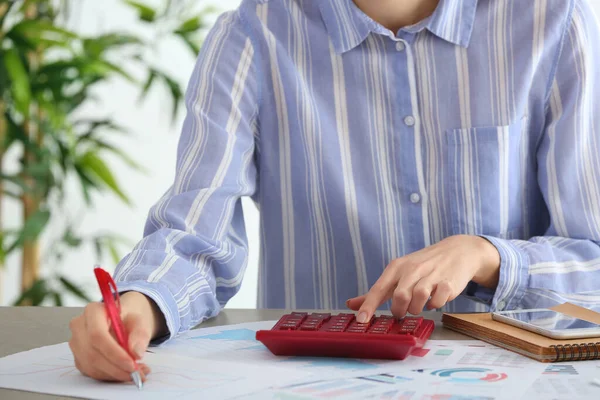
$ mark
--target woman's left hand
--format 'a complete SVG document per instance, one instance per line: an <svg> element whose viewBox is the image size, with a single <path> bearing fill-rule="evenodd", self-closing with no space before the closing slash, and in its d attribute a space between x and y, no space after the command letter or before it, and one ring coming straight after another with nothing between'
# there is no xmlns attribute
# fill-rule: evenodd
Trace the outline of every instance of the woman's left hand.
<svg viewBox="0 0 600 400"><path fill-rule="evenodd" d="M492 289L496 287L499 279L500 257L496 247L480 236L456 235L447 238L431 246L392 261L385 269L383 273L367 294L347 300L347 307L358 312L358 322L367 322L379 306L392 298L391 312L397 317L403 317L408 313L415 315L421 313L427 303L427 309L439 308L456 298L471 281Z"/></svg>

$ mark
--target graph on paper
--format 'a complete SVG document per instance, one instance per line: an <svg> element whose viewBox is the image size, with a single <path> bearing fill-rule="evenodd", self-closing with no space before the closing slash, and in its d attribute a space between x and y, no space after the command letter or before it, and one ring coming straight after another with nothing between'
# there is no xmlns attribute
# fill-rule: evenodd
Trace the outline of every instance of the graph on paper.
<svg viewBox="0 0 600 400"><path fill-rule="evenodd" d="M275 321L200 329L181 334L177 338L151 350L143 359L153 369L142 393L128 383L113 384L101 383L85 377L76 369L67 344L46 347L0 359L0 387L39 391L45 393L94 399L161 400L174 397L180 400L203 398L220 399L353 399L408 400L509 400L524 398L530 400L550 398L564 400L583 397L600 398L600 392L594 387L577 385L580 380L598 376L600 363L590 362L543 364L481 342L469 341L458 342L429 340L425 347L401 361L308 357L278 357L270 353L263 344L255 340L256 330L271 328Z"/></svg>
<svg viewBox="0 0 600 400"><path fill-rule="evenodd" d="M243 397L245 400L266 399L367 399L405 399L410 400L414 392L407 391L410 383L413 379L409 377L395 374L376 374L374 375L367 375L362 377L315 381L275 388ZM399 397L403 394L410 394L410 397Z"/></svg>
<svg viewBox="0 0 600 400"><path fill-rule="evenodd" d="M492 349L488 351L470 351L463 355L461 359L457 363L460 365L471 365L500 367L525 368L531 364L531 360L521 355L504 351L497 351L501 349Z"/></svg>

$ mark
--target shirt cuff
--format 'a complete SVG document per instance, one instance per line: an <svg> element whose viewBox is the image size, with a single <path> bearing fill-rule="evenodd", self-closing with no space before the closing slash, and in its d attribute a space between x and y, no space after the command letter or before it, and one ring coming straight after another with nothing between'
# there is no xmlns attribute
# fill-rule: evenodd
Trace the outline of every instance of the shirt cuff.
<svg viewBox="0 0 600 400"><path fill-rule="evenodd" d="M491 311L513 310L520 308L528 284L529 276L529 258L527 253L522 249L515 245L512 241L489 236L481 236L495 246L499 253L501 262L500 264L499 281L492 300L491 307Z"/></svg>
<svg viewBox="0 0 600 400"><path fill-rule="evenodd" d="M121 293L128 291L133 291L141 293L153 300L157 305L159 309L164 315L167 327L169 332L165 335L158 338L154 338L150 344L157 345L173 338L178 334L181 325L179 315L177 304L174 297L165 285L159 282L155 283L151 283L146 281L132 281L130 282L116 282L118 292Z"/></svg>
<svg viewBox="0 0 600 400"><path fill-rule="evenodd" d="M476 302L484 304L489 307L492 303L495 294L495 290L493 289L486 288L472 281L470 281L467 286L463 292L463 296L472 300Z"/></svg>

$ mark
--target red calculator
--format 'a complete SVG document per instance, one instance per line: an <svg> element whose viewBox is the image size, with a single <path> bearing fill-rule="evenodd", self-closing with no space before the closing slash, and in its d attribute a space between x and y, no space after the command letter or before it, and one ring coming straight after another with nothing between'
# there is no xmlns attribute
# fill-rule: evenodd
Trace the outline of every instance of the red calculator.
<svg viewBox="0 0 600 400"><path fill-rule="evenodd" d="M354 314L346 313L334 315L327 313L317 313L293 312L283 316L271 330L261 330L256 333L256 339L261 342L275 355L288 356L311 356L344 357L378 359L404 359L414 350L422 347L431 334L434 328L434 321L428 320L421 317L407 317L400 319L388 315L374 316L366 323L357 322Z"/></svg>

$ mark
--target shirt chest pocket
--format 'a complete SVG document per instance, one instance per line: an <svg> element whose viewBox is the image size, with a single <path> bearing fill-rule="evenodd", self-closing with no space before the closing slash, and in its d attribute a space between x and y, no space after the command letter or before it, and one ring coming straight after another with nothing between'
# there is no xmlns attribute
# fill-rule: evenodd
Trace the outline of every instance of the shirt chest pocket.
<svg viewBox="0 0 600 400"><path fill-rule="evenodd" d="M527 155L522 147L527 126L527 119L523 118L513 124L505 126L453 129L446 132L447 148L447 162L445 187L448 210L452 224L453 234L481 234L507 238L518 237L522 229L525 182L523 174Z"/></svg>

